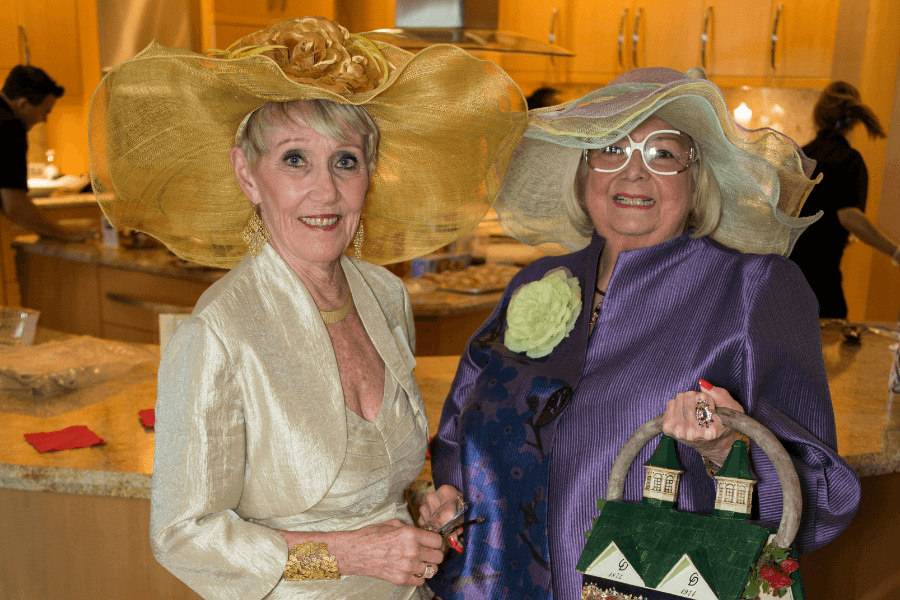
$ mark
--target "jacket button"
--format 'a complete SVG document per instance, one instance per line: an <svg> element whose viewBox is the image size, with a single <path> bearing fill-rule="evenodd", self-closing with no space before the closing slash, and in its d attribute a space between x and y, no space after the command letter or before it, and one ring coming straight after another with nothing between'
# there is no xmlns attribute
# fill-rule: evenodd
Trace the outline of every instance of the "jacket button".
<svg viewBox="0 0 900 600"><path fill-rule="evenodd" d="M573 391L571 387L567 385L555 391L549 398L545 407L539 416L536 422L536 426L540 427L550 421L562 411L573 395Z"/></svg>

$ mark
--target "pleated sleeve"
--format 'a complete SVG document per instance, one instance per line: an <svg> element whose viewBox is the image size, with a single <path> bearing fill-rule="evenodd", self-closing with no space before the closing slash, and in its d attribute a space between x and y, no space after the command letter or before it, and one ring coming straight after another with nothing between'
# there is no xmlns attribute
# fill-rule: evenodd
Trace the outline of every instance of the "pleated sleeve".
<svg viewBox="0 0 900 600"><path fill-rule="evenodd" d="M745 367L743 371L746 411L780 438L791 457L798 474L803 492L803 508L801 525L795 544L799 553L804 554L828 543L838 536L852 521L860 501L860 484L856 473L838 454L834 413L822 354L821 333L815 296L796 265L787 259L773 258L766 263L770 266L752 291L745 321ZM781 516L782 492L773 468L761 451L753 444L753 463L759 480L760 517L776 522Z"/></svg>

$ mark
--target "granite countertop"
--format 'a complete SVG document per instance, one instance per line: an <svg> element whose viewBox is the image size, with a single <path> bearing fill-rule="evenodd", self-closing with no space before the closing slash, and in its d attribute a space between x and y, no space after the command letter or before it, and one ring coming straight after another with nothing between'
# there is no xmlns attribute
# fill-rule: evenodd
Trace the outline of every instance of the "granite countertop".
<svg viewBox="0 0 900 600"><path fill-rule="evenodd" d="M17 250L25 253L58 258L59 259L125 270L142 272L160 276L204 282L212 284L223 276L228 270L203 266L182 260L162 245L155 244L139 247L126 240L119 247L113 248L107 247L94 240L90 240L80 243L69 243L43 239L33 234L18 237L12 244Z"/></svg>
<svg viewBox="0 0 900 600"><path fill-rule="evenodd" d="M835 415L839 453L862 477L900 472L900 394L890 394L888 385L892 359L891 345L898 343L896 323L868 322L869 329L862 332L859 343L847 342L842 332L843 323L839 321L822 321L823 351Z"/></svg>
<svg viewBox="0 0 900 600"><path fill-rule="evenodd" d="M46 209L51 208L74 208L94 206L98 204L96 195L92 193L79 193L77 194L51 194L50 196L33 198L33 203L40 208Z"/></svg>
<svg viewBox="0 0 900 600"><path fill-rule="evenodd" d="M5 426L0 434L0 488L142 498L149 498L153 455L153 430L143 427L137 412L155 405L158 347L141 345L154 353L154 360L134 367L128 372L54 399L14 405L0 398L0 413ZM859 345L846 342L839 325L823 325L823 349L831 386L837 426L839 452L861 477L900 472L900 405L900 395L891 398L887 385L892 358L889 348L892 342L884 324L873 324L875 331L863 331ZM443 403L449 391L459 358L455 356L417 357L416 376L425 401L431 435L436 432ZM58 430L73 425L85 425L105 440L107 444L73 450L39 453L24 440L23 433ZM418 479L430 481L430 464ZM40 332L37 342L47 341L48 332Z"/></svg>
<svg viewBox="0 0 900 600"><path fill-rule="evenodd" d="M157 275L203 282L212 284L223 276L228 270L202 266L181 260L161 244L138 248L126 239L119 248L109 248L94 240L78 243L67 243L43 239L33 234L18 237L13 243L14 248L26 253L54 257L59 259ZM434 286L422 285L428 282L420 278L408 278L404 280L410 292L414 315L418 318L432 319L493 309L502 297L502 291L480 294L471 294L437 290Z"/></svg>
<svg viewBox="0 0 900 600"><path fill-rule="evenodd" d="M156 375L159 353L158 346L139 345L155 353L156 361L136 366L129 371L83 389L45 400L23 401L18 405L0 392L0 413L4 426L0 434L0 488L120 497L149 498L150 492L154 445L153 429L144 427L139 418L139 411L154 407L156 393ZM431 436L436 432L442 405L452 383L458 357L419 357L416 373L426 404ZM77 449L39 453L23 437L27 433L59 430L74 425L84 425L104 440L106 444ZM41 330L34 343L75 337ZM430 465L426 464L425 470L419 479L430 481Z"/></svg>

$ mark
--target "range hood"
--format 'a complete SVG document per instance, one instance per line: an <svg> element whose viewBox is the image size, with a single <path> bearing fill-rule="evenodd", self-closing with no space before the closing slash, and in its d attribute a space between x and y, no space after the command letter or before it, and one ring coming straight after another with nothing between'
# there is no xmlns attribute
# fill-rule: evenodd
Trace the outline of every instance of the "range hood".
<svg viewBox="0 0 900 600"><path fill-rule="evenodd" d="M151 41L156 40L167 46L177 47L200 52L200 31L199 26L200 0L97 0L99 44L102 73L106 73L111 67L134 56L145 48Z"/></svg>
<svg viewBox="0 0 900 600"><path fill-rule="evenodd" d="M414 52L435 44L451 44L470 51L483 51L553 56L575 56L572 52L552 43L538 41L515 33L497 30L499 18L499 0L480 0L467 2L463 0L396 0L395 29L382 29L367 33L366 37L384 41ZM550 36L552 41L554 23L550 23Z"/></svg>

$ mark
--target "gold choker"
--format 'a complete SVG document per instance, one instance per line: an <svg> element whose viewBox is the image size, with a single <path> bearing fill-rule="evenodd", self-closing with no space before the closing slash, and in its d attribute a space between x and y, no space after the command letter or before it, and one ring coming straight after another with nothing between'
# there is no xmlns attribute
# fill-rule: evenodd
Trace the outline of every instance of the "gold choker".
<svg viewBox="0 0 900 600"><path fill-rule="evenodd" d="M319 312L325 324L334 324L342 321L348 314L353 305L352 292L350 292L346 301L340 308L333 310L323 310L319 309Z"/></svg>

